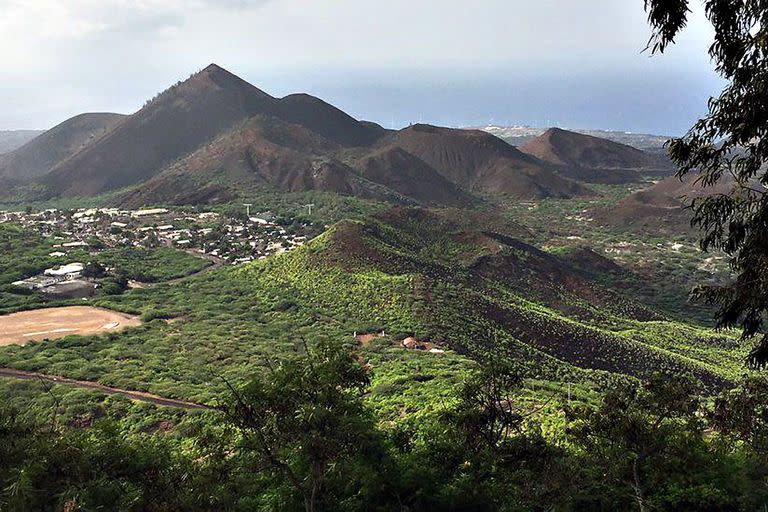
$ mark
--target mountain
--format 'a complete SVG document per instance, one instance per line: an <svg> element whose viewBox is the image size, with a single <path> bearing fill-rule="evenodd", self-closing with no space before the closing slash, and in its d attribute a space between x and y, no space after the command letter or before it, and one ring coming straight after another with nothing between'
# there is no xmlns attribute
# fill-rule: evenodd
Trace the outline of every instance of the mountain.
<svg viewBox="0 0 768 512"><path fill-rule="evenodd" d="M685 233L694 229L690 226L691 212L684 208L688 200L711 195L729 193L733 186L733 181L725 178L714 186L705 188L697 181L698 175L688 174L682 180L676 177L668 177L648 188L631 194L613 206L594 212L595 219L606 224L626 226L636 229L667 232L668 233Z"/></svg>
<svg viewBox="0 0 768 512"><path fill-rule="evenodd" d="M291 123L272 115L255 116L173 165L125 196L120 203L129 206L164 203L185 203L207 197L212 201L229 198L260 186L267 186L280 191L318 190L366 198L429 206L467 206L478 202L473 193L506 194L517 198L564 197L590 194L589 190L550 171L536 161L492 136L482 133L419 125L396 132L388 132L374 125L360 123L322 102L302 96L291 97L292 107L299 100L310 106L311 115L291 115ZM288 118L282 108L276 114ZM358 146L372 141L373 146ZM317 122L326 117L329 123Z"/></svg>
<svg viewBox="0 0 768 512"><path fill-rule="evenodd" d="M630 146L654 154L665 154L664 146L670 137L666 136L619 131L580 129L571 129L570 131L603 139ZM480 129L496 136L517 147L533 140L547 131L547 129L524 126L510 126L506 127L489 125L482 127L469 129Z"/></svg>
<svg viewBox="0 0 768 512"><path fill-rule="evenodd" d="M239 276L249 282L276 283L295 309L320 318L340 318L346 332L387 332L397 341L410 337L475 358L505 358L526 374L539 378L566 379L563 375L598 370L588 374L598 379L610 372L645 378L662 367L693 374L712 387L722 387L729 378L711 365L703 363L688 346L671 347L658 332L666 332L704 348L713 341L700 331L668 320L654 311L600 285L593 276L604 273L607 264L596 254L578 255L579 268L553 254L539 250L525 241L531 235L525 227L489 212L433 211L416 208L393 208L358 222L342 221L307 245L261 264L244 268Z"/></svg>
<svg viewBox="0 0 768 512"><path fill-rule="evenodd" d="M591 195L592 191L581 185L561 177L547 168L535 158L522 153L498 138L484 132L436 127L429 125L414 125L385 137L377 144L381 147L400 148L420 159L456 185L474 193L503 194L518 198L569 197Z"/></svg>
<svg viewBox="0 0 768 512"><path fill-rule="evenodd" d="M213 64L155 97L133 115L109 120L115 122L96 137L90 129L85 141L71 137L61 150L50 141L32 155L44 154L31 162L9 158L6 174L22 182L15 190L6 186L6 196L33 199L96 195L128 189L116 195L121 204L191 203L230 201L259 187L282 192L316 190L404 204L457 207L478 203L477 195L503 195L516 198L570 197L594 195L591 190L554 172L551 165L521 152L488 133L418 125L394 132L373 123L357 120L327 102L303 93L277 99ZM39 141L46 141L62 130L59 126ZM92 117L81 117L79 122L94 121Z"/></svg>
<svg viewBox="0 0 768 512"><path fill-rule="evenodd" d="M29 142L9 153L0 156L0 180L4 179L8 181L22 181L41 176L47 173L52 167L76 153L102 136L122 120L124 115L109 113L88 113L76 116L44 132Z"/></svg>
<svg viewBox="0 0 768 512"><path fill-rule="evenodd" d="M277 111L277 117L287 122L300 125L328 139L345 146L369 146L382 137L388 131L376 124L360 122L337 108L320 99L307 94L293 94L280 99Z"/></svg>
<svg viewBox="0 0 768 512"><path fill-rule="evenodd" d="M598 183L625 183L641 181L644 174L670 174L671 166L668 161L658 155L645 152L627 145L600 138L556 128L551 128L535 139L520 146L520 151L535 157L554 166L562 174L575 180Z"/></svg>
<svg viewBox="0 0 768 512"><path fill-rule="evenodd" d="M364 178L383 185L405 196L412 198L419 204L430 206L468 206L478 202L475 198L447 179L419 158L398 147L386 147L380 149L376 149L357 159L352 159L350 165Z"/></svg>
<svg viewBox="0 0 768 512"><path fill-rule="evenodd" d="M122 196L119 202L124 206L138 206L148 204L183 204L229 200L237 194L264 187L284 192L315 190L402 203L450 206L465 206L477 201L421 162L406 153L397 154L387 151L375 152L343 161L337 156L345 147L301 125L290 123L269 115L259 115L246 120L208 144L164 170L146 183Z"/></svg>
<svg viewBox="0 0 768 512"><path fill-rule="evenodd" d="M149 179L167 165L193 151L236 123L261 111L272 108L277 100L232 74L215 65L211 65L186 80L172 87L149 102L138 112L126 118L95 144L90 145L53 168L42 181L55 195L64 196L93 195L135 184Z"/></svg>
<svg viewBox="0 0 768 512"><path fill-rule="evenodd" d="M0 130L0 155L10 152L20 147L44 132L44 130Z"/></svg>
<svg viewBox="0 0 768 512"><path fill-rule="evenodd" d="M64 196L79 195L92 195L140 183L151 178L176 161L186 157L242 121L258 114L306 128L332 142L345 146L367 145L374 142L385 130L372 123L362 123L323 101L304 94L292 95L282 99L276 99L216 65L211 65L187 80L174 86L151 101L137 113L128 117L106 137L55 167L43 181L51 189Z"/></svg>

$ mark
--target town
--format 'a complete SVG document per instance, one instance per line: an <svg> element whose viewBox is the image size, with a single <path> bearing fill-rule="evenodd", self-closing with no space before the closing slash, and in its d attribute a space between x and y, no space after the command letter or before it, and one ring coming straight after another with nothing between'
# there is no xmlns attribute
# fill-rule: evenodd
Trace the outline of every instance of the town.
<svg viewBox="0 0 768 512"><path fill-rule="evenodd" d="M146 249L165 248L176 249L217 264L238 265L284 252L303 244L312 231L311 224L305 221L278 217L267 211L251 216L249 204L242 215L227 215L217 212L162 208L127 210L113 208L69 209L48 209L38 212L0 211L0 223L12 222L54 241L49 256L59 261L60 265L47 269L41 274L13 283L18 288L53 291L66 290L70 296L83 286L80 278L88 276L88 264L71 259L87 253L94 253L107 249L129 247Z"/></svg>

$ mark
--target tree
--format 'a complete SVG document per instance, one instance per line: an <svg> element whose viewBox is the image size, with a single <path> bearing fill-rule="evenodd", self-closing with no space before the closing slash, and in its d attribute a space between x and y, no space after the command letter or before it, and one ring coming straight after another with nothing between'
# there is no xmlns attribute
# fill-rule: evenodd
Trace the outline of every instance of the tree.
<svg viewBox="0 0 768 512"><path fill-rule="evenodd" d="M694 454L693 444L702 440L703 423L696 415L700 405L693 383L684 377L657 374L642 386L632 383L619 384L605 394L598 408L583 406L569 411L570 418L573 422L570 432L576 444L582 446L586 452L597 459L595 466L605 468L605 479L608 486L595 495L620 491L625 488L641 512L654 509L651 491L660 492L663 487L661 480L671 479L675 472L673 468L681 454Z"/></svg>
<svg viewBox="0 0 768 512"><path fill-rule="evenodd" d="M768 500L768 377L748 377L743 380L738 388L725 391L716 399L713 409L708 412L709 420L713 428L724 440L732 442L733 453L740 455L738 471L744 473L748 489L742 501L745 509L750 507L754 510L764 507Z"/></svg>
<svg viewBox="0 0 768 512"><path fill-rule="evenodd" d="M768 378L749 378L744 380L738 389L727 391L716 400L714 410L711 414L712 423L717 430L726 435L744 443L757 453L764 461L768 462Z"/></svg>
<svg viewBox="0 0 768 512"><path fill-rule="evenodd" d="M445 413L444 419L459 435L465 448L472 453L489 452L498 457L504 441L509 440L512 434L518 432L524 418L517 410L511 397L511 392L520 386L522 379L513 368L497 361L490 361L466 380L459 392L457 405Z"/></svg>
<svg viewBox="0 0 768 512"><path fill-rule="evenodd" d="M82 276L88 278L96 278L94 279L103 278L106 274L106 270L103 265L95 261L91 261L86 264L82 272Z"/></svg>
<svg viewBox="0 0 768 512"><path fill-rule="evenodd" d="M459 389L454 403L440 415L435 423L418 426L424 431L423 438L416 432L394 443L405 455L401 457L397 473L404 503L412 510L538 510L545 501L554 509L554 503L565 503L564 497L570 494L569 478L563 470L565 461L564 452L543 437L539 424L531 419L540 409L518 398L523 380L519 368L494 358L483 362L477 370L467 377Z"/></svg>
<svg viewBox="0 0 768 512"><path fill-rule="evenodd" d="M362 402L362 396L369 383L368 370L343 346L323 342L304 357L291 360L271 369L264 377L257 377L241 391L232 390L234 397L227 409L230 417L243 434L244 449L256 453L264 470L274 472L280 481L287 482L300 496L306 511L313 511L333 500L325 495L333 474L344 473L345 477L339 480L355 480L353 460L365 457L368 446L375 444L375 424L372 416Z"/></svg>
<svg viewBox="0 0 768 512"><path fill-rule="evenodd" d="M115 424L107 422L99 423L90 429L64 429L54 425L43 425L24 418L19 412L5 406L0 406L0 510L29 511L94 510L158 511L171 510L221 510L197 498L195 481L195 467L188 458L174 449L165 439L148 436L127 436L120 432Z"/></svg>
<svg viewBox="0 0 768 512"><path fill-rule="evenodd" d="M703 187L726 186L728 193L714 193L690 202L689 206L693 213L692 224L700 228L702 249L722 250L729 256L736 278L732 283L720 286L703 286L695 289L694 296L717 305L716 321L719 327L742 326L744 339L763 334L748 358L752 365L763 368L768 362L768 336L762 330L768 311L768 197L766 193L768 153L768 0L705 0L705 11L716 33L709 52L718 73L729 83L719 97L710 100L708 114L696 123L684 137L669 142L669 154L677 165L680 179L692 172ZM645 6L653 31L648 46L653 53L663 53L686 25L691 0L645 0Z"/></svg>

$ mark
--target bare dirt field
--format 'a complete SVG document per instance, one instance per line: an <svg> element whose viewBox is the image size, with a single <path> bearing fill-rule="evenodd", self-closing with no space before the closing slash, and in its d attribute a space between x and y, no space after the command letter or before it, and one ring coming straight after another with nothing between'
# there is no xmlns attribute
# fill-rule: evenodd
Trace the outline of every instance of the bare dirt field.
<svg viewBox="0 0 768 512"><path fill-rule="evenodd" d="M89 335L101 333L118 331L141 323L137 317L105 309L85 306L70 306L72 307L47 308L21 312L0 316L0 346L13 345L23 345L30 341L59 338L70 335Z"/></svg>

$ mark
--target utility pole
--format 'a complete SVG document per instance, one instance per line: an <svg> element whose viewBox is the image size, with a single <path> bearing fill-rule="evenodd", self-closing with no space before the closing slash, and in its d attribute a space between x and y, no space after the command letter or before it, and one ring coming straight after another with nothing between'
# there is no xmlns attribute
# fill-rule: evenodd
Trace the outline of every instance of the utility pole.
<svg viewBox="0 0 768 512"><path fill-rule="evenodd" d="M242 205L246 207L247 216L250 218L250 206L251 208L252 204L244 204Z"/></svg>
<svg viewBox="0 0 768 512"><path fill-rule="evenodd" d="M308 208L308 216L311 216L312 214L312 208L316 205L312 204L306 204L308 205L304 205Z"/></svg>

